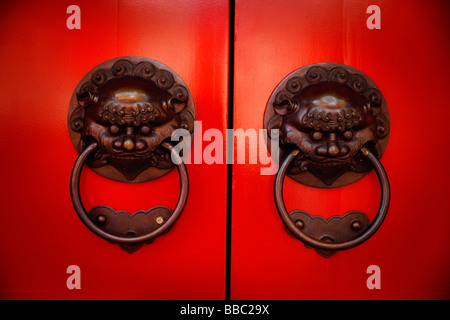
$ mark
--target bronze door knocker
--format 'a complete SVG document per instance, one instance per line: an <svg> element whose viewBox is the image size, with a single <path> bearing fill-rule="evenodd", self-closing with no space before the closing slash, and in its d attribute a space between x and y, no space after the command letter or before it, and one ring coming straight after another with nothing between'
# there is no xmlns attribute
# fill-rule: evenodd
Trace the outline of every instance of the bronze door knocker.
<svg viewBox="0 0 450 320"><path fill-rule="evenodd" d="M349 66L335 63L318 63L296 70L281 81L272 94L267 105L264 118L264 126L269 132L273 129L279 129L280 141L280 155L283 159L275 179L274 194L277 210L290 234L302 241L309 247L315 248L317 252L327 257L339 250L349 249L364 242L376 232L384 220L389 207L390 195L389 182L385 171L379 160L383 154L389 137L389 113L383 96L373 81L359 71ZM283 182L286 174L296 181L309 186L321 188L341 187L357 181L374 168L379 180L381 189L381 202L376 216L371 223L363 212L353 211L341 216L334 216L327 220L322 217L311 215L305 211L297 210L288 213L283 200ZM270 151L270 139L266 140Z"/></svg>
<svg viewBox="0 0 450 320"><path fill-rule="evenodd" d="M162 63L142 57L123 57L107 61L99 65L86 74L75 89L71 98L68 117L69 132L74 146L79 154L72 171L70 187L73 205L81 220L92 232L110 242L119 244L123 249L131 253L140 248L143 243L149 243L155 238L169 230L180 216L187 201L188 187L188 176L186 168L170 141L172 132L179 128L187 129L192 135L194 130L195 110L193 99L185 84L177 74ZM158 207L132 214L105 206L97 206L87 212L82 203L79 190L80 176L84 163L103 177L122 182L136 183L157 179L177 166L181 183L178 202L174 210L164 207ZM177 160L175 165L172 159Z"/></svg>

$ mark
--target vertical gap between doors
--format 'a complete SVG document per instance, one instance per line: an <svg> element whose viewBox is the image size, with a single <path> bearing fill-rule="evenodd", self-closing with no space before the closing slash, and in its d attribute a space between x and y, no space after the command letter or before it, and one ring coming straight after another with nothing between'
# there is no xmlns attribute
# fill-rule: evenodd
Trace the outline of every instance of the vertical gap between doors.
<svg viewBox="0 0 450 320"><path fill-rule="evenodd" d="M228 116L227 125L228 129L233 129L233 118L234 120L233 112L234 90L234 54L235 24L235 0L230 0L229 5L229 42L228 85ZM231 279L231 243L232 221L232 201L233 165L227 161L227 210L226 233L226 264L225 287L225 299L230 300L231 295L230 291ZM227 150L227 157L229 153L229 150Z"/></svg>

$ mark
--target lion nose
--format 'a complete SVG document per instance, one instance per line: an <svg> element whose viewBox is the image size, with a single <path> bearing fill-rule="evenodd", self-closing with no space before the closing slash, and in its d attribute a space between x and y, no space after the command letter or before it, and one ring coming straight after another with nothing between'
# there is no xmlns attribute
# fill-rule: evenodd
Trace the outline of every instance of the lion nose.
<svg viewBox="0 0 450 320"><path fill-rule="evenodd" d="M134 138L130 137L126 137L123 142L123 149L129 152L133 151L135 148L136 144Z"/></svg>
<svg viewBox="0 0 450 320"><path fill-rule="evenodd" d="M333 157L335 157L339 156L340 152L339 146L338 146L336 142L329 142L328 145L327 152L328 156Z"/></svg>
<svg viewBox="0 0 450 320"><path fill-rule="evenodd" d="M123 139L117 139L113 141L113 148L117 150L123 150L127 152L140 151L141 151L147 148L147 144L144 140L140 139L136 140L132 137L126 137Z"/></svg>
<svg viewBox="0 0 450 320"><path fill-rule="evenodd" d="M327 153L329 157L334 157L343 156L347 155L350 151L350 150L349 146L343 143L333 142L329 142L328 144Z"/></svg>
<svg viewBox="0 0 450 320"><path fill-rule="evenodd" d="M334 157L344 156L348 154L350 150L350 148L345 144L333 141L329 141L328 143L320 145L320 146L315 149L315 153L319 156L324 157L336 158Z"/></svg>

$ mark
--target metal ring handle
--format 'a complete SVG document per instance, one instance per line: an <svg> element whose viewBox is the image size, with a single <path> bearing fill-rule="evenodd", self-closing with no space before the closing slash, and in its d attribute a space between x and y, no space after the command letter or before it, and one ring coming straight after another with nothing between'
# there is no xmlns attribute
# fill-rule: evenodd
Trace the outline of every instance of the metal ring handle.
<svg viewBox="0 0 450 320"><path fill-rule="evenodd" d="M297 156L300 150L294 149L288 154L280 166L275 179L274 192L276 207L281 218L288 229L301 241L311 246L319 249L336 251L348 249L356 246L367 240L379 229L385 218L388 210L390 199L390 189L388 177L382 165L375 155L368 149L368 148L364 147L360 151L371 161L379 180L381 191L381 199L377 214L365 232L356 238L352 240L344 242L338 242L332 243L319 240L311 237L298 228L290 218L285 206L283 198L283 185L284 179L288 166Z"/></svg>
<svg viewBox="0 0 450 320"><path fill-rule="evenodd" d="M177 167L180 179L180 192L178 201L171 217L159 228L149 233L139 236L131 237L133 236L122 237L110 234L104 231L95 224L89 217L81 200L79 189L79 184L81 172L84 164L89 155L98 147L97 143L93 142L79 155L74 165L71 176L70 187L72 202L76 212L84 224L94 233L104 239L114 243L129 245L133 244L142 243L154 239L165 232L174 224L181 214L186 204L189 186L188 174L184 163L170 143L166 142L162 143L165 148L171 151L172 157L177 160Z"/></svg>

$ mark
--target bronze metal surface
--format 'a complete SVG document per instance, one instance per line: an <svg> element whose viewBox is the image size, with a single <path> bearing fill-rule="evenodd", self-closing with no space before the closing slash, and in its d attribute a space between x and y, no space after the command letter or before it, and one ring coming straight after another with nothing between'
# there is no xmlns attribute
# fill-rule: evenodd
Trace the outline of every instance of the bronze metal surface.
<svg viewBox="0 0 450 320"><path fill-rule="evenodd" d="M359 211L351 211L342 216L333 216L328 219L326 219L321 216L314 216L305 211L299 210L295 210L288 213L291 219L299 229L310 236L316 239L327 242L347 242L363 234L369 226L370 222L367 216L363 213ZM316 248L316 252L327 258L335 253L335 251ZM313 248L306 243L304 244L308 248ZM290 231L286 228L289 234L295 237Z"/></svg>
<svg viewBox="0 0 450 320"><path fill-rule="evenodd" d="M68 118L69 131L72 142L79 154L72 171L70 186L71 197L75 210L82 221L92 232L110 242L119 244L121 248L131 253L169 230L180 216L186 203L189 185L186 167L170 142L172 134L176 129L186 129L192 136L194 130L195 108L191 94L184 83L178 75L162 63L143 57L123 57L107 61L99 65L86 74L75 89L70 102ZM180 177L180 192L177 204L173 211L166 207L159 207L138 211L132 214L105 206L96 206L87 212L80 197L79 182L84 163L106 178L122 182L143 182L155 179L167 173L176 166Z"/></svg>
<svg viewBox="0 0 450 320"><path fill-rule="evenodd" d="M361 244L369 239L379 228L383 222L388 211L390 200L390 187L387 175L382 165L372 151L366 147L361 148L361 154L367 158L373 166L379 180L381 191L381 198L379 207L376 216L368 226L362 218L355 224L351 223L350 226L363 232L353 233L347 232L348 226L346 222L345 215L341 218L344 223L338 223L335 227L347 229L344 231L334 231L330 235L330 222L322 224L314 228L304 228L310 222L302 220L298 215L298 211L288 213L283 200L283 184L285 176L289 166L300 153L300 149L293 149L286 155L280 166L275 179L274 190L275 203L279 214L283 222L289 233L309 246L326 253L324 256L330 256L330 251L335 251L349 249ZM313 234L306 233L311 230ZM314 237L320 235L319 239Z"/></svg>
<svg viewBox="0 0 450 320"><path fill-rule="evenodd" d="M94 233L100 237L112 243L119 244L121 248L131 253L140 248L142 244L149 243L154 239L168 231L174 224L180 216L184 208L187 201L189 186L188 174L185 166L178 154L168 142L163 143L163 147L168 149L179 164L177 166L180 179L180 191L178 201L174 210L164 207L158 207L150 209L146 211L139 211L131 215L124 211L116 211L110 207L100 206L92 208L88 214L81 199L79 187L80 178L83 166L90 155L94 153L98 146L96 142L93 142L80 154L75 163L73 169L70 182L70 191L73 205L82 222Z"/></svg>
<svg viewBox="0 0 450 320"><path fill-rule="evenodd" d="M383 96L374 82L361 72L349 66L336 63L317 63L294 71L279 83L269 99L264 116L264 125L270 135L271 129L280 129L280 159L284 153L297 147L301 152L289 169L288 176L308 186L327 188L343 186L355 182L371 170L370 162L366 161L359 151L364 146L370 147L380 159L383 154L389 137L389 116L387 106ZM270 139L266 140L270 151Z"/></svg>
<svg viewBox="0 0 450 320"><path fill-rule="evenodd" d="M107 178L123 182L142 182L158 178L175 167L168 152L161 146L164 141L169 141L173 131L180 128L188 130L192 136L194 128L195 110L193 99L186 85L178 75L162 63L144 57L123 57L107 61L99 65L86 74L74 90L69 107L68 122L69 132L74 146L79 154L94 141L99 145L86 163L96 172Z"/></svg>

